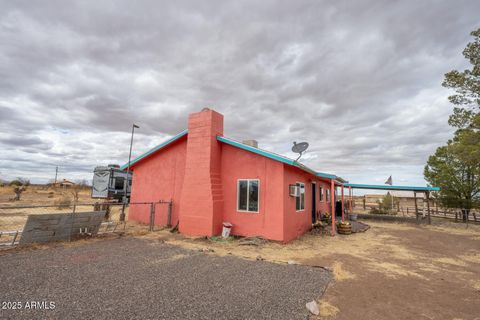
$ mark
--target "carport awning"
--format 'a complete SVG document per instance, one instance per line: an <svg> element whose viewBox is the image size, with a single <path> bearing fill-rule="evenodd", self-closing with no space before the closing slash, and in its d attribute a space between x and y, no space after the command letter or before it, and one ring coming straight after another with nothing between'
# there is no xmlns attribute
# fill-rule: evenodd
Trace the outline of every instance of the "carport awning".
<svg viewBox="0 0 480 320"><path fill-rule="evenodd" d="M348 183L343 185L346 187L349 187L357 189L362 189L383 190L392 190L413 191L419 191L423 192L430 191L440 191L440 187L434 187L428 186L424 187L414 186L408 186L386 185L380 185L358 184L354 184Z"/></svg>

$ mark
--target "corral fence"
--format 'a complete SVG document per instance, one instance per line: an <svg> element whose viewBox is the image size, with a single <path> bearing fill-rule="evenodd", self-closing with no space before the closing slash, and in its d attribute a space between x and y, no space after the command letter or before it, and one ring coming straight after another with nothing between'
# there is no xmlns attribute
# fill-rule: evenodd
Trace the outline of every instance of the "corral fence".
<svg viewBox="0 0 480 320"><path fill-rule="evenodd" d="M0 249L20 244L55 241L69 241L80 237L93 236L109 233L140 232L155 231L172 224L172 201L161 201L152 202L134 202L127 204L106 202L45 205L6 205L0 206Z"/></svg>
<svg viewBox="0 0 480 320"><path fill-rule="evenodd" d="M416 208L413 206L396 206L391 210L386 213L375 213L375 210L379 210L379 204L374 205L368 205L364 207L354 205L353 212L359 214L372 214L377 216L384 215L415 219L418 212L418 218L421 220L427 218L428 214L428 210L422 207ZM433 218L437 218L444 219L456 222L480 223L480 212L471 209L468 216L468 222L466 216L462 211L462 209L448 208L444 208L437 206L433 206L430 210L430 216Z"/></svg>

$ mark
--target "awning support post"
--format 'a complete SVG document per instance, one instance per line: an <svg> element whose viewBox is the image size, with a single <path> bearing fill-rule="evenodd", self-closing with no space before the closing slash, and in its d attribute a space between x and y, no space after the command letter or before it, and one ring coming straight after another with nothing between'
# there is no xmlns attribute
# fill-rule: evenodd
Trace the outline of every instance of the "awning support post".
<svg viewBox="0 0 480 320"><path fill-rule="evenodd" d="M341 202L342 218L342 222L344 222L344 210L345 212L344 207L344 187L342 184L341 189Z"/></svg>
<svg viewBox="0 0 480 320"><path fill-rule="evenodd" d="M332 178L331 181L330 193L331 209L331 220L332 226L331 235L334 236L335 236L336 232L335 221L335 190L334 181Z"/></svg>
<svg viewBox="0 0 480 320"><path fill-rule="evenodd" d="M350 214L353 214L352 197L353 199L352 189L353 188L349 187L349 210Z"/></svg>

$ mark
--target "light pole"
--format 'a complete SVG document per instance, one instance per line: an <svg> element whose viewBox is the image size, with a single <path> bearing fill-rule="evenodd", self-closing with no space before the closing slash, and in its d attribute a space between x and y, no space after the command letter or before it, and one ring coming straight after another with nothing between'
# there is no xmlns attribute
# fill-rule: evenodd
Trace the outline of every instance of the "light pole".
<svg viewBox="0 0 480 320"><path fill-rule="evenodd" d="M133 139L135 128L141 128L135 124L133 124L132 127L131 140L130 145L128 162L127 167L127 171L126 178L124 181L124 191L123 204L123 208L122 212L120 216L120 221L124 221L125 219L125 207L127 203L127 193L129 181L130 169L131 156L133 143Z"/></svg>

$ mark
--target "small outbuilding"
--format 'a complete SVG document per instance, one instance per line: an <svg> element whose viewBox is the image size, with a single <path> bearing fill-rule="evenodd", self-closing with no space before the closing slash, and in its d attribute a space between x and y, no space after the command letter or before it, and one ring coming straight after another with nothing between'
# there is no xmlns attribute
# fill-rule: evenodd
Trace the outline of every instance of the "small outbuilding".
<svg viewBox="0 0 480 320"><path fill-rule="evenodd" d="M69 180L65 179L58 181L51 184L52 187L59 188L68 188L72 187L76 185L75 183Z"/></svg>

